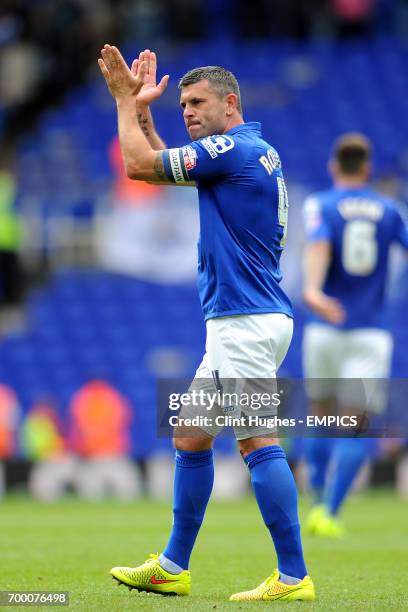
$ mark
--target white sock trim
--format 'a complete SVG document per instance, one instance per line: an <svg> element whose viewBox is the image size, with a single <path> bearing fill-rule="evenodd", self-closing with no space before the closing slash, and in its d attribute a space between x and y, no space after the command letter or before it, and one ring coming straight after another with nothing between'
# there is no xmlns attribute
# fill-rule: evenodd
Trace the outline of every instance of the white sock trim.
<svg viewBox="0 0 408 612"><path fill-rule="evenodd" d="M290 576L287 575L280 572L279 573L279 581L285 584L290 585L294 585L299 584L302 580L298 578Z"/></svg>
<svg viewBox="0 0 408 612"><path fill-rule="evenodd" d="M162 554L160 554L159 559L160 564L163 569L169 573L177 575L184 571L184 569L172 561Z"/></svg>

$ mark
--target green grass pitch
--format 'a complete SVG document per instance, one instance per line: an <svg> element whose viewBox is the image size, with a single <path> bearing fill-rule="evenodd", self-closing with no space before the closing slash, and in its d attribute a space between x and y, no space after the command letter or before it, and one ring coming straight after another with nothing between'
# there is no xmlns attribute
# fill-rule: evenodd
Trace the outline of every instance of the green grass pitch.
<svg viewBox="0 0 408 612"><path fill-rule="evenodd" d="M143 562L149 552L159 552L165 543L171 522L170 504L145 501L124 505L111 502L94 505L71 499L55 505L38 504L25 497L6 498L1 501L0 512L1 569L0 590L68 590L71 600L69 610L122 612L128 610L156 611L253 610L265 606L293 607L311 610L408 610L408 503L398 499L392 492L381 491L362 494L351 499L344 513L344 521L349 530L349 538L339 542L304 537L304 546L310 573L316 585L318 597L315 603L287 602L273 603L261 602L243 603L226 601L230 593L256 586L275 568L276 560L272 545L252 498L240 502L210 503L191 563L193 586L192 596L185 598L163 597L152 594L141 594L116 585L108 574L110 566L124 564L136 565ZM301 517L305 514L306 504L301 502Z"/></svg>

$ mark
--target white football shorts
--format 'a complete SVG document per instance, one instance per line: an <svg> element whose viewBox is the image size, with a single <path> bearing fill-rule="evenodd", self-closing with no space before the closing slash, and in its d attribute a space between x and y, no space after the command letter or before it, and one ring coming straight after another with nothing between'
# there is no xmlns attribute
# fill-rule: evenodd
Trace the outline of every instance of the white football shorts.
<svg viewBox="0 0 408 612"><path fill-rule="evenodd" d="M223 429L225 416L238 420L241 416L256 415L259 421L263 422L277 413L277 404L273 401L263 401L261 405L253 400L264 394L263 398L272 397L276 391L276 373L286 354L290 344L293 332L293 319L281 313L256 314L231 316L209 319L206 323L207 334L205 354L189 390L213 395L218 390L221 401L214 404L210 410L207 402L196 406L183 407L179 417L188 418L201 414L208 417L208 423L199 427L213 438ZM276 428L257 424L234 425L234 433L238 440L264 435L276 436Z"/></svg>
<svg viewBox="0 0 408 612"><path fill-rule="evenodd" d="M309 398L313 401L335 398L341 407L354 408L379 413L383 412L387 399L388 378L390 374L393 346L393 340L390 332L377 328L362 328L350 330L341 330L324 324L312 323L305 327L303 338L303 367L305 379L314 379L306 381L306 388Z"/></svg>

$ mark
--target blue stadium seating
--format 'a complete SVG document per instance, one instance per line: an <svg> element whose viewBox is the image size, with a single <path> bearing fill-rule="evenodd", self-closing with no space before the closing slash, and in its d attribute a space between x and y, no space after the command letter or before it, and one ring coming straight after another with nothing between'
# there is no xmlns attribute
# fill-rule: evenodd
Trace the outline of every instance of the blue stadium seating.
<svg viewBox="0 0 408 612"><path fill-rule="evenodd" d="M158 373L154 368L154 350L174 350L184 359L177 359L178 369L176 377L190 379L201 359L205 341L205 332L196 287L188 285L168 286L144 282L136 279L90 270L62 272L47 286L31 295L27 304L27 331L8 335L0 344L0 381L10 385L15 389L24 410L45 397L49 399L65 414L74 394L90 378L102 378L108 380L128 398L134 408L133 443L135 457L141 458L160 448L170 448L170 440L156 438L156 382ZM399 292L392 303L393 330L399 339L395 354L394 377L404 377L408 369L408 357L405 349L407 336L405 318L407 293ZM282 376L301 377L301 330L305 315L304 310L297 306L295 310L296 322L294 339L281 371ZM224 440L219 447L230 447L230 442Z"/></svg>
<svg viewBox="0 0 408 612"><path fill-rule="evenodd" d="M375 143L377 171L399 170L407 150L408 136L408 115L405 108L408 95L408 43L382 39L368 42L328 44L322 43L267 42L242 45L222 42L190 45L166 55L160 66L160 73L169 72L173 78L166 98L157 104L156 123L167 142L177 145L187 141L178 105L177 79L191 66L221 62L236 73L241 83L246 120L262 120L265 134L280 152L287 177L311 190L324 188L329 184L326 162L331 141L342 131L353 129L364 130ZM156 347L171 347L180 351L188 365L179 375L191 376L200 359L204 345L204 329L195 286L165 286L92 271L84 273L68 271L59 276L47 287L30 296L27 308L29 325L26 332L9 336L0 343L0 380L13 385L25 409L41 396L53 396L64 411L77 389L90 377L101 376L109 380L127 395L135 407L134 454L141 457L167 441L155 441L155 373L149 365L149 354ZM21 141L19 152L19 202L33 197L42 204L44 217L59 210L77 215L93 215L96 198L105 194L112 177L107 154L109 143L116 133L114 106L99 77L92 83L68 95L62 106L46 113L35 132ZM301 377L300 340L304 311L298 306L294 341L284 367L287 374ZM393 327L400 339L408 339L405 319L408 278L405 274L398 299L393 302ZM400 342L396 349L394 376L404 376L408 370L407 342ZM139 50L128 48L126 56L131 57Z"/></svg>
<svg viewBox="0 0 408 612"><path fill-rule="evenodd" d="M176 80L190 67L206 63L218 63L221 56L224 64L236 73L242 85L243 101L247 120L261 120L268 138L280 152L287 175L290 179L305 183L311 190L327 185L326 160L331 142L341 131L355 129L363 130L375 141L377 170L397 168L408 141L408 117L404 107L408 92L408 76L405 69L408 59L407 42L380 39L371 41L332 43L259 42L240 45L230 42L196 43L164 55L159 71L170 73L172 78L166 98L156 104L156 122L166 141L175 145L185 143L186 135L177 102ZM20 147L20 198L30 195L51 201L53 206L71 207L79 215L87 203L105 192L111 175L107 152L108 144L117 131L114 107L102 81L99 77L90 84L68 95L62 106L47 113L41 120L35 133L24 139ZM130 59L139 50L128 48L126 54ZM93 214L92 206L88 206L88 214Z"/></svg>
<svg viewBox="0 0 408 612"><path fill-rule="evenodd" d="M32 294L27 303L28 330L22 333L9 335L0 345L0 381L11 385L16 391L24 410L43 398L50 398L65 414L74 393L90 378L102 378L108 380L128 397L135 409L134 440L135 456L141 456L152 451L158 446L170 446L170 440L155 441L156 423L155 393L156 377L153 360L148 358L153 349L169 349L180 352L185 358L176 362L181 364L176 376L191 378L201 358L204 345L204 326L195 286L165 286L152 284L121 276L92 271L84 272L66 271L55 278L50 285Z"/></svg>

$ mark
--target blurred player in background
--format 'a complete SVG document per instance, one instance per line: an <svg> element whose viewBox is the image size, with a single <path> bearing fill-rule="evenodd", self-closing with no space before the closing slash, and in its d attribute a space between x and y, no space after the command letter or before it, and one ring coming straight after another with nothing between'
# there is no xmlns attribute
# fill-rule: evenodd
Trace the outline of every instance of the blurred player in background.
<svg viewBox="0 0 408 612"><path fill-rule="evenodd" d="M212 380L258 378L273 379L287 351L292 335L292 314L290 302L279 286L280 278L279 261L286 233L288 205L286 190L278 154L262 137L259 123L243 123L238 82L231 73L220 67L197 68L187 73L180 82L183 117L192 142L188 146L168 150L155 131L148 106L163 93L169 79L166 75L156 86L156 56L149 51L143 52L130 71L116 47L105 45L99 65L117 105L120 143L127 173L132 179L181 184L197 181L200 206L199 291L207 326L206 354L196 374L197 379ZM249 426L236 433L241 454L248 465L257 502L273 539L278 558L278 569L256 589L233 595L232 600L314 599L314 587L304 564L297 508L297 492L292 474L274 431ZM212 447L214 438L222 428L185 428L179 425L175 433L176 461L174 492L174 521L171 535L164 552L136 568L116 567L110 571L119 582L140 590L187 595L190 591L189 559L211 494L214 476Z"/></svg>
<svg viewBox="0 0 408 612"><path fill-rule="evenodd" d="M347 133L335 142L329 167L335 185L329 190L310 196L305 202L304 209L308 244L305 255L304 299L310 310L310 319L305 328L303 342L304 377L328 380L310 381L307 386L312 413L316 415L336 414L336 405L341 414L357 415L362 427L367 414L383 412L386 401L386 380L390 374L393 340L386 328L385 293L389 252L392 244L398 243L408 250L408 233L395 202L370 189L367 184L371 170L371 144L363 134ZM339 538L344 530L336 517L361 467L369 457L371 440L360 437L336 439L318 438L306 440L306 454L316 504L305 525L306 531ZM333 461L332 477L325 491L328 466ZM356 378L362 379L360 385L356 384Z"/></svg>

